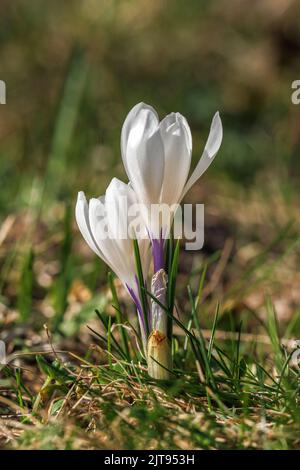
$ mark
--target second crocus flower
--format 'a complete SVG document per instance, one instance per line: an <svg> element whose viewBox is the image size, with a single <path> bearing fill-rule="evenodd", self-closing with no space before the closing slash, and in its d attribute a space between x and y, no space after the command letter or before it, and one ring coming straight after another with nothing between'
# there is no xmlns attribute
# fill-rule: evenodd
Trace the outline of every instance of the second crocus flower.
<svg viewBox="0 0 300 470"><path fill-rule="evenodd" d="M129 208L137 202L136 194L130 186L115 178L113 178L106 191L104 196L97 198L92 198L88 203L83 192L79 192L75 212L77 224L85 240L90 247L116 274L122 282L131 297L136 305L144 348L146 351L147 345L147 334L146 321L149 322L149 318L145 319L149 312L143 312L136 272L135 262L134 258L132 237L128 232L130 225ZM145 237L138 240L144 278L147 279L148 272L151 258L150 245L150 241ZM126 208L121 207L123 202L126 203Z"/></svg>

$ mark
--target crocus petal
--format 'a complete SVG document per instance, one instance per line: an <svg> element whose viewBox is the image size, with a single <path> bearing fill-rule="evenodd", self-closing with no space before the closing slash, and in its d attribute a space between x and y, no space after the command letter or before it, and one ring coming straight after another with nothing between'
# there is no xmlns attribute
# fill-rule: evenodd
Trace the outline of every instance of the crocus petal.
<svg viewBox="0 0 300 470"><path fill-rule="evenodd" d="M82 235L86 242L93 251L106 262L106 258L100 249L95 240L92 234L90 225L88 211L89 213L88 204L84 192L80 191L78 195L75 211L75 217L79 228Z"/></svg>
<svg viewBox="0 0 300 470"><path fill-rule="evenodd" d="M137 202L135 193L132 188L117 178L113 178L106 191L105 196L105 205L108 215L108 220L111 238L128 240L128 210L131 205Z"/></svg>
<svg viewBox="0 0 300 470"><path fill-rule="evenodd" d="M131 265L128 266L128 253L120 251L119 240L110 238L109 233L109 219L103 217L103 212L105 208L99 199L92 198L89 203L89 216L91 231L95 240L100 248L106 259L106 262L121 280L124 284L128 283L132 283L132 279Z"/></svg>
<svg viewBox="0 0 300 470"><path fill-rule="evenodd" d="M105 261L125 285L129 285L132 289L136 290L135 273L135 264L133 250L133 241L128 235L127 231L128 227L128 210L130 206L136 202L136 195L131 187L114 177L106 191L105 196L97 199L93 198L89 201L88 214L90 229L92 236L102 253L102 257ZM150 259L150 243L149 239L141 239L139 242L140 253L144 276L146 278L148 274ZM127 207L123 207L122 195L126 200Z"/></svg>
<svg viewBox="0 0 300 470"><path fill-rule="evenodd" d="M129 213L131 207L135 204L137 204L136 208L138 209L137 198L135 193L131 186L115 178L114 177L106 191L105 198L105 206L108 216L108 224L111 238L116 240L119 248L122 253L130 253L129 260L131 266L134 261L133 258L133 244L132 237L136 235L135 233L129 233L129 223L135 216L131 216ZM145 238L139 238L138 240L140 253L142 264L145 269L145 277L147 274L149 266L148 260L149 256L150 240L146 237L147 233L146 228L143 224L140 228L140 234ZM138 219L141 224L143 222L140 213ZM131 271L135 271L134 265Z"/></svg>
<svg viewBox="0 0 300 470"><path fill-rule="evenodd" d="M164 170L164 152L163 145L159 129L159 124L157 115L153 109L149 106L142 103L134 107L126 119L123 127L121 140L122 152L122 156L126 172L139 201L146 204L157 203L160 196Z"/></svg>
<svg viewBox="0 0 300 470"><path fill-rule="evenodd" d="M187 122L183 116L178 113L172 113L162 120L160 124L160 130L164 147L165 162L164 175L161 197L161 202L171 205L177 203L181 195L187 180L190 168L191 160L192 140L190 130Z"/></svg>
<svg viewBox="0 0 300 470"><path fill-rule="evenodd" d="M129 222L132 218L129 214L129 210L132 205L137 203L137 197L131 186L115 178L114 178L106 190L105 201L105 205L108 216L108 225L110 235L118 246L119 253L122 253L122 258L124 258L124 254L128 254L125 258L127 262L127 269L131 274L135 274L135 267L133 251L133 243L132 236L136 235L132 233L128 233ZM138 240L144 276L147 277L150 261L150 240L147 238L142 238ZM144 226L140 233L147 234L146 229ZM141 218L138 219L142 222Z"/></svg>
<svg viewBox="0 0 300 470"><path fill-rule="evenodd" d="M139 123L139 117L143 112L147 112L154 129L158 126L159 121L158 116L154 108L142 102L134 106L128 114L124 122L121 133L121 151L123 163L127 173L127 164L126 153L128 138L129 134L134 127Z"/></svg>
<svg viewBox="0 0 300 470"><path fill-rule="evenodd" d="M222 124L218 111L214 116L211 125L210 131L205 147L204 151L197 165L189 179L186 184L184 188L180 199L182 199L189 190L193 185L201 176L206 170L212 162L218 151L220 147L222 141L223 133Z"/></svg>

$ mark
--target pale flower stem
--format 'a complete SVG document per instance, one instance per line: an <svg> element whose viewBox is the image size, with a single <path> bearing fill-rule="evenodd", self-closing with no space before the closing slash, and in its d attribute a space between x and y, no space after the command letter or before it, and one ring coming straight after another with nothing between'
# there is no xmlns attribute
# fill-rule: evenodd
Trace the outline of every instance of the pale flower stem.
<svg viewBox="0 0 300 470"><path fill-rule="evenodd" d="M160 380L167 380L171 379L172 373L172 356L171 345L166 335L155 329L150 335L148 341L148 349L147 356L148 368L148 372L149 376L155 379Z"/></svg>
<svg viewBox="0 0 300 470"><path fill-rule="evenodd" d="M168 280L167 275L163 268L161 269L153 275L151 283L151 292L153 296L158 302L153 299L151 301L151 330L157 330L164 334L167 334L167 315L165 311L159 304L166 305L167 303L166 299L167 297L167 284Z"/></svg>
<svg viewBox="0 0 300 470"><path fill-rule="evenodd" d="M152 315L151 322L152 331L148 339L147 358L148 368L148 372L151 377L158 380L166 380L171 378L172 364L172 355L171 344L167 336L167 315L163 308L153 299L151 301L151 311ZM151 286L151 293L162 305L166 305L167 291L167 276L164 270L161 269L153 275Z"/></svg>

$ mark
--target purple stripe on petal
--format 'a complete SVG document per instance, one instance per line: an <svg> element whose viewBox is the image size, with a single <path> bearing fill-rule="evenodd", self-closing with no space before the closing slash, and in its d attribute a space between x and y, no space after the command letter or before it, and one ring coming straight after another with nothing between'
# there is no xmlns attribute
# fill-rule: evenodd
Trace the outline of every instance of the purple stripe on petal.
<svg viewBox="0 0 300 470"><path fill-rule="evenodd" d="M147 317L148 325L150 327L152 321L152 317L151 310L149 307L148 298L146 295L146 300L145 298L147 311L146 313ZM139 283L137 275L135 273L135 281L137 289L138 293L139 291ZM145 279L144 280L144 286L146 290L147 288L147 283ZM141 309L142 311L142 306ZM144 320L144 315L143 318Z"/></svg>
<svg viewBox="0 0 300 470"><path fill-rule="evenodd" d="M143 311L140 300L132 288L127 285L129 284L126 284L126 286L130 295L136 306L140 323L140 325L143 330L145 337L146 335L146 328L145 321L143 313Z"/></svg>
<svg viewBox="0 0 300 470"><path fill-rule="evenodd" d="M164 240L161 236L159 239L155 238L152 238L151 243L152 241L152 249L154 268L154 273L158 272L159 270L164 268Z"/></svg>
<svg viewBox="0 0 300 470"><path fill-rule="evenodd" d="M147 228L148 235L151 240L152 252L154 268L154 274L161 269L164 269L164 243L165 239L163 238L162 231L162 227L160 230L160 234L159 238L155 238Z"/></svg>

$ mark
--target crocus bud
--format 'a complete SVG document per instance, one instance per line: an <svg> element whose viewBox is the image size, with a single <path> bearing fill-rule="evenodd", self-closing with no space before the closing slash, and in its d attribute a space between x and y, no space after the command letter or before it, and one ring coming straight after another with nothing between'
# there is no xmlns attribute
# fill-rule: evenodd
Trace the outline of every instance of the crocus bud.
<svg viewBox="0 0 300 470"><path fill-rule="evenodd" d="M147 354L148 370L149 375L154 378L160 380L166 380L171 378L170 372L172 369L172 354L170 341L168 340L167 333L167 315L165 311L158 302L164 306L166 305L167 286L167 276L164 270L161 269L153 275L151 286L151 294L157 299L157 303L154 299L151 302L151 321L152 331L149 337L148 342Z"/></svg>
<svg viewBox="0 0 300 470"><path fill-rule="evenodd" d="M168 280L167 275L163 268L161 269L153 275L151 285L151 292L154 297L158 302L156 302L153 298L151 301L151 324L152 330L156 330L160 331L164 334L168 333L167 332L167 315L165 311L158 303L166 306L167 286L167 282Z"/></svg>
<svg viewBox="0 0 300 470"><path fill-rule="evenodd" d="M149 376L155 379L160 380L167 380L171 378L172 364L172 356L171 345L166 335L160 331L154 330L150 335L148 341L147 361L148 363L148 372Z"/></svg>

